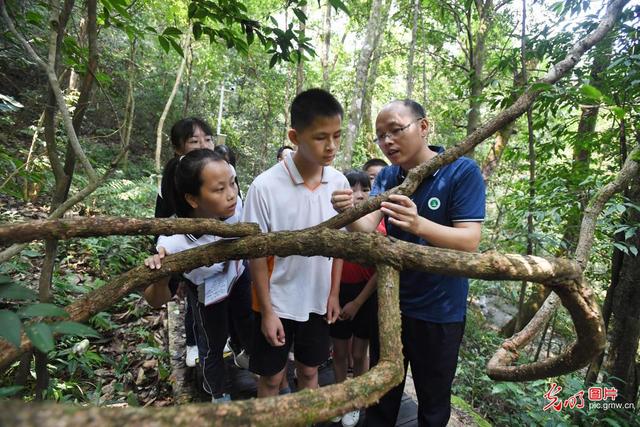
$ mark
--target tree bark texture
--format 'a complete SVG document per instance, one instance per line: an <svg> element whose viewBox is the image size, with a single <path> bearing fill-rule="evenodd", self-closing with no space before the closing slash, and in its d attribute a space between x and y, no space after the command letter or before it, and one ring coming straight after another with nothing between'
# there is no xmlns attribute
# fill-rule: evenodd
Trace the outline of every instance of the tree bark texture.
<svg viewBox="0 0 640 427"><path fill-rule="evenodd" d="M588 287L581 287L581 270L576 263L562 259L515 255L504 255L493 252L479 254L417 245L371 233L348 233L327 229L307 229L301 231L258 234L234 240L226 240L165 257L161 270L151 270L143 266L135 268L113 280L108 284L80 298L66 308L71 320L83 322L98 312L106 309L129 293L170 274L190 270L198 266L211 264L231 259L248 259L270 255L285 257L293 255L338 257L365 265L387 264L397 269L425 270L435 273L487 279L522 280L545 284L558 292L572 315L577 328L585 330L588 334L579 333L576 349L589 360L601 349L604 342L604 334L599 310ZM513 359L513 355L508 353L500 357L491 367L501 379L520 380L538 372L546 374L547 370L568 372L579 367L574 364L583 361L572 356L560 356L561 360L547 359L533 370L516 371L512 375L499 365L501 361ZM31 345L24 336L20 352L4 342L0 342L0 368L4 368Z"/></svg>
<svg viewBox="0 0 640 427"><path fill-rule="evenodd" d="M0 244L32 241L38 239L50 239L63 240L78 237L122 235L170 235L180 233L201 233L210 234L222 237L241 237L259 233L260 229L256 224L250 223L229 224L215 219L166 218L150 219L142 219L111 217L95 217L91 218L63 219L42 220L6 225L0 225Z"/></svg>
<svg viewBox="0 0 640 427"><path fill-rule="evenodd" d="M220 426L272 426L276 425L291 426L303 426L370 405L378 400L391 388L401 382L404 369L402 359L397 357L402 348L399 332L400 324L399 297L399 276L397 271L382 264L378 270L379 325L381 333L381 359L378 365L365 374L338 384L277 397L245 400L219 404L191 404L165 408L136 408L132 407L115 409L95 407L81 407L49 403L28 405L18 400L0 400L0 424L4 425L74 427L80 425L94 425L119 427L123 425L158 426L195 426L199 425Z"/></svg>

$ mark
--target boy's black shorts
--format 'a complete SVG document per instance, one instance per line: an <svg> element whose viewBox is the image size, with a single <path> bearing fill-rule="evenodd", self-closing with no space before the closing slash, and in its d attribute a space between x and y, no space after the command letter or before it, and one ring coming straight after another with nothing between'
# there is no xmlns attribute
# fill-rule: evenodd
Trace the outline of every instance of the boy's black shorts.
<svg viewBox="0 0 640 427"><path fill-rule="evenodd" d="M262 317L260 313L255 313L255 319L253 335L253 348L249 367L252 372L262 376L272 376L281 371L286 365L291 345L294 344L294 352L295 360L309 367L319 366L329 358L329 328L324 316L313 313L309 313L309 318L306 322L302 322L280 318L285 332L285 345L278 347L272 346L266 339L261 330L261 323Z"/></svg>
<svg viewBox="0 0 640 427"><path fill-rule="evenodd" d="M369 339L374 327L373 322L378 321L375 317L375 309L376 299L374 292L365 302L360 308L354 318L349 320L339 320L330 326L330 337L340 339L348 339L354 336L363 339ZM339 298L340 307L343 308L347 303L352 301L358 296L365 286L367 282L362 282L355 284L347 284L341 283Z"/></svg>

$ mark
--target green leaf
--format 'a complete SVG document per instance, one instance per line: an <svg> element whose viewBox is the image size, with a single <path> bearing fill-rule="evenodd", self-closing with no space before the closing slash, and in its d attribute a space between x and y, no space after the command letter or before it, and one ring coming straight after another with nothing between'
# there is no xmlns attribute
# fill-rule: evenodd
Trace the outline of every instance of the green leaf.
<svg viewBox="0 0 640 427"><path fill-rule="evenodd" d="M612 105L611 110L614 115L618 120L622 120L623 119L625 115L625 110L622 108L617 106L613 106Z"/></svg>
<svg viewBox="0 0 640 427"><path fill-rule="evenodd" d="M182 48L181 47L176 41L174 38L169 38L168 40L175 51L182 57L184 57L184 53Z"/></svg>
<svg viewBox="0 0 640 427"><path fill-rule="evenodd" d="M30 258L34 258L42 256L42 254L36 251L30 249L26 249L21 252L21 254Z"/></svg>
<svg viewBox="0 0 640 427"><path fill-rule="evenodd" d="M202 26L200 22L195 22L193 26L193 32L195 40L199 40L201 38L202 32Z"/></svg>
<svg viewBox="0 0 640 427"><path fill-rule="evenodd" d="M554 86L548 83L543 82L539 82L531 85L531 90L536 91L547 91L553 89Z"/></svg>
<svg viewBox="0 0 640 427"><path fill-rule="evenodd" d="M25 386L13 385L15 386L0 387L0 398L5 398L14 396L17 392L21 391L24 387Z"/></svg>
<svg viewBox="0 0 640 427"><path fill-rule="evenodd" d="M24 286L14 283L10 283L8 284L0 284L0 299L9 300L19 300L23 301L28 300L33 300L37 299L37 293L34 291Z"/></svg>
<svg viewBox="0 0 640 427"><path fill-rule="evenodd" d="M37 303L28 306L18 311L18 315L23 318L36 317L68 317L69 315L66 311L59 307L53 304L47 303Z"/></svg>
<svg viewBox="0 0 640 427"><path fill-rule="evenodd" d="M4 275L0 275L0 285L8 284L13 283L13 280L8 276Z"/></svg>
<svg viewBox="0 0 640 427"><path fill-rule="evenodd" d="M293 11L294 13L301 23L305 23L307 21L307 17L303 11L301 9L297 8L293 8Z"/></svg>
<svg viewBox="0 0 640 427"><path fill-rule="evenodd" d="M17 348L20 347L21 339L22 324L18 315L10 310L0 310L0 337L5 339L12 344Z"/></svg>
<svg viewBox="0 0 640 427"><path fill-rule="evenodd" d="M273 68L278 61L279 58L277 53L273 55L270 61L269 68Z"/></svg>
<svg viewBox="0 0 640 427"><path fill-rule="evenodd" d="M43 353L47 353L54 349L54 340L53 335L51 329L48 324L44 323L36 323L36 324L25 325L25 332L31 341L34 346Z"/></svg>
<svg viewBox="0 0 640 427"><path fill-rule="evenodd" d="M340 0L329 0L329 2L337 11L341 10L345 12L345 14L350 15L350 13L346 5Z"/></svg>
<svg viewBox="0 0 640 427"><path fill-rule="evenodd" d="M158 39L160 44L165 53L168 53L171 48L171 47L167 38L167 37L160 35L159 34Z"/></svg>
<svg viewBox="0 0 640 427"><path fill-rule="evenodd" d="M175 27L167 27L163 32L162 34L168 36L178 36L182 35L182 31Z"/></svg>
<svg viewBox="0 0 640 427"><path fill-rule="evenodd" d="M583 95L589 98L596 100L600 100L603 96L599 89L593 86L588 84L585 84L581 86L580 91Z"/></svg>
<svg viewBox="0 0 640 427"><path fill-rule="evenodd" d="M58 334L79 336L86 337L94 337L98 338L100 337L99 333L89 326L85 325L81 323L69 321L62 321L50 325L53 333Z"/></svg>

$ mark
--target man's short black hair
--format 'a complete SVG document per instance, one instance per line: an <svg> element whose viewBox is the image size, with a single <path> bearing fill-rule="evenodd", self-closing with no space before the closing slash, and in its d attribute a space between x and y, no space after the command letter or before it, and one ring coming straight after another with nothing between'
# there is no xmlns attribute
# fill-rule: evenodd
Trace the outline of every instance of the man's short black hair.
<svg viewBox="0 0 640 427"><path fill-rule="evenodd" d="M379 166L385 167L389 164L382 159L378 158L373 158L371 159L370 159L363 165L362 170L365 171L370 167Z"/></svg>
<svg viewBox="0 0 640 427"><path fill-rule="evenodd" d="M426 116L426 112L424 108L421 104L414 100L410 99L404 99L400 100L396 100L391 103L400 103L404 106L409 108L416 119L425 118Z"/></svg>
<svg viewBox="0 0 640 427"><path fill-rule="evenodd" d="M344 113L341 105L337 99L331 94L323 89L313 88L302 92L295 97L291 105L291 126L297 131L302 131L312 123L316 117L332 117L338 115L342 118Z"/></svg>

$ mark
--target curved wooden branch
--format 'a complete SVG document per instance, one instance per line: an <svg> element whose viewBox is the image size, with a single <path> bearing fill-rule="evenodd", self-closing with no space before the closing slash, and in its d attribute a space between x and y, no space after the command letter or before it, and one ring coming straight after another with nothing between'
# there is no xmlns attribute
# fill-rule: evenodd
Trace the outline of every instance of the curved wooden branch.
<svg viewBox="0 0 640 427"><path fill-rule="evenodd" d="M579 239L575 255L575 259L582 270L586 269L595 231L596 221L607 201L616 193L621 191L626 186L640 173L640 165L634 159L640 151L640 147L635 147L629 155L623 166L614 181L601 188L591 200L585 212L581 226ZM516 351L526 345L538 335L555 311L560 301L558 294L552 293L547 298L542 306L526 326L518 333L503 344L503 350L499 350L490 361L487 368L489 376L495 379L504 379L504 376L516 371L509 370L505 365L511 365L517 357ZM557 357L554 362L547 362L550 367L559 361ZM578 333L577 322L573 319Z"/></svg>
<svg viewBox="0 0 640 427"><path fill-rule="evenodd" d="M93 217L59 220L42 220L6 225L0 225L0 244L27 242L39 239L45 240L49 239L64 240L76 237L122 235L170 235L174 234L201 233L216 235L222 237L241 237L260 233L260 229L257 224L247 223L229 224L213 219L192 219L178 218L142 219L112 217Z"/></svg>
<svg viewBox="0 0 640 427"><path fill-rule="evenodd" d="M410 195L415 191L422 180L444 165L452 162L474 148L506 125L520 116L531 106L543 89L534 89L538 83L554 84L576 65L585 52L599 42L614 25L618 19L624 6L629 0L614 0L608 5L607 12L596 29L583 39L576 42L564 59L552 66L544 77L536 82L528 89L510 106L493 118L478 128L458 144L435 157L411 170L403 184L383 193L352 209L346 211L320 224L316 228L326 227L339 229L363 216L380 208L380 204L392 194Z"/></svg>
<svg viewBox="0 0 640 427"><path fill-rule="evenodd" d="M72 321L85 321L98 312L106 309L126 295L167 275L231 259L248 259L270 255L275 255L283 257L293 255L338 257L369 265L385 264L399 270L406 269L429 271L435 273L486 279L523 280L546 284L558 292L564 292L563 303L568 304L577 328L587 324L586 330L590 331L589 343L604 343L604 334L601 327L602 321L590 290L574 285L581 282L581 269L576 263L563 259L515 255L505 255L494 252L479 254L422 246L371 233L348 233L335 230L324 229L260 234L233 240L225 240L166 257L160 270L150 270L142 265L118 277L108 284L80 298L66 308ZM5 342L0 342L0 368L4 368L31 345L27 338L23 337L21 348L15 349ZM602 347L598 345L578 346L590 358ZM572 364L566 364L561 366L565 373L582 367ZM526 369L517 372L511 379L515 381L522 380L519 374L531 375ZM534 370L540 378L547 374L543 365ZM564 357L566 361L575 362L575 357Z"/></svg>
<svg viewBox="0 0 640 427"><path fill-rule="evenodd" d="M190 427L196 425L225 426L272 426L277 425L302 426L369 405L375 402L394 386L400 383L403 377L403 361L396 356L402 347L400 339L399 284L398 272L387 266L379 266L378 271L379 324L381 333L385 338L381 343L381 359L378 365L362 376L316 390L306 390L293 394L271 398L255 399L218 404L191 404L165 408L129 408L114 409L95 407L74 407L67 405L49 403L32 405L29 411L20 410L27 404L20 401L0 401L0 425L36 426L51 425L53 420L58 427L85 425L115 426L130 425L181 426Z"/></svg>

